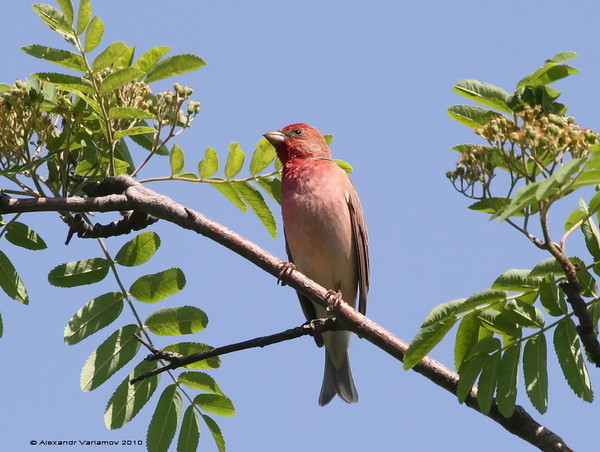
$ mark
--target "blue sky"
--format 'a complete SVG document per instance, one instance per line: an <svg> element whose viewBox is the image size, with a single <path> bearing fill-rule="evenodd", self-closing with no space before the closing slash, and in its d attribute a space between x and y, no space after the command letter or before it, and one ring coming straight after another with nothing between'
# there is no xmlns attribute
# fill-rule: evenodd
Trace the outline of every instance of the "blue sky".
<svg viewBox="0 0 600 452"><path fill-rule="evenodd" d="M157 45L173 46L173 53L194 53L206 59L207 67L176 80L193 86L203 108L194 125L177 141L186 152L188 168L194 169L208 145L224 154L230 141L238 141L249 154L263 133L296 122L306 122L334 136L333 153L355 166L353 177L364 207L370 232L372 280L368 316L408 341L434 305L484 289L507 268L530 268L546 256L507 226L465 209L469 202L454 191L444 176L456 157L450 146L474 139L469 130L448 118L444 109L463 100L451 91L455 81L471 77L512 90L519 79L560 51L573 50L581 55L571 63L583 71L555 86L564 93L562 99L581 126L600 130L597 112L600 59L596 34L599 5L592 1L577 2L577 8L562 2L481 2L462 0L451 2L340 1L177 2L175 7L155 0L95 1L94 11L107 25L103 45L120 39L142 51ZM350 406L337 400L325 408L317 406L324 356L308 337L270 347L223 357L223 367L212 373L237 408L237 417L218 420L231 451L307 450L506 451L527 451L533 448L481 415L457 403L455 398L415 373L403 371L399 363L365 341L354 339L350 355L361 402ZM101 255L95 243L75 239L68 248L63 245L66 229L55 214L37 214L27 221L47 240L49 250L25 253L3 242L28 287L32 304L26 307L2 297L4 369L0 375L2 449L30 451L29 440L91 439L100 440L143 439L156 396L136 419L120 431L106 431L102 417L107 399L129 370L125 369L91 394L79 391L79 372L87 357L112 330L107 330L73 347L64 346L61 333L69 318L88 300L115 287L109 279L100 285L69 290L48 287L46 273L60 263ZM204 238L161 221L155 228L164 242L156 257L142 268L124 272L127 286L141 274L179 265L189 280L184 291L156 306L140 306L143 317L159 307L192 304L206 310L211 324L194 339L217 346L283 330L304 321L294 293L249 263ZM42 24L25 0L2 5L0 82L11 82L35 71L55 69L17 50L28 43L67 47ZM549 413L535 414L521 386L518 400L537 420L559 434L574 450L591 450L599 408L576 399L563 380L555 358L551 353ZM247 237L275 255L285 256L282 237L273 240L254 216L242 214L210 187L179 183L155 183L151 186ZM431 355L451 366L453 341L449 337ZM168 174L166 160L140 176ZM202 450L215 450L206 428L201 429ZM577 235L568 249L573 255L582 248ZM109 246L114 253L127 239L114 239ZM557 215L553 228L560 233L561 219ZM594 381L598 371L589 367ZM131 321L125 313L121 325Z"/></svg>

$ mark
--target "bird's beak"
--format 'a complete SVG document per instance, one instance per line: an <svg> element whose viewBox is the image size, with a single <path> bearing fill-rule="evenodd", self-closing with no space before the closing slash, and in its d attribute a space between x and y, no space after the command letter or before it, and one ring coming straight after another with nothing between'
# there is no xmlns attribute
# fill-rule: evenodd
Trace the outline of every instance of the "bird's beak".
<svg viewBox="0 0 600 452"><path fill-rule="evenodd" d="M281 144L285 141L285 136L282 132L278 131L273 131L263 134L263 136L275 147L277 147L277 145Z"/></svg>

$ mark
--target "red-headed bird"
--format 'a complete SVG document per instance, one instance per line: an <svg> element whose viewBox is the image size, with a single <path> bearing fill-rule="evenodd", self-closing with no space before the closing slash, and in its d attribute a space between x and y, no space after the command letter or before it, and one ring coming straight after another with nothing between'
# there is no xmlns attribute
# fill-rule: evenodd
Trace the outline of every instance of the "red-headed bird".
<svg viewBox="0 0 600 452"><path fill-rule="evenodd" d="M359 291L359 311L365 314L369 281L368 237L363 211L356 191L348 175L331 159L331 152L322 134L316 129L305 124L294 124L263 135L275 147L277 154L283 165L281 196L282 213L288 256L299 271L328 290L340 291L344 301L355 307ZM358 398L350 367L348 352L350 332L346 331L324 332L321 337L315 337L317 345L326 347L324 376L319 401L320 406L326 405L337 394L348 403L356 402ZM328 317L326 310L298 293L302 308L307 320Z"/></svg>

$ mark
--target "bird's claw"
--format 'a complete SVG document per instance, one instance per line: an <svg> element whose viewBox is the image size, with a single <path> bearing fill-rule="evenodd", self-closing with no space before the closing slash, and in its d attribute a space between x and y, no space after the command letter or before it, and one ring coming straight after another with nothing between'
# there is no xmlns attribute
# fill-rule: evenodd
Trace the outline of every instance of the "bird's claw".
<svg viewBox="0 0 600 452"><path fill-rule="evenodd" d="M332 290L328 290L325 296L325 298L328 303L327 312L329 313L333 312L336 307L343 301L342 296L342 294L340 290L336 291Z"/></svg>
<svg viewBox="0 0 600 452"><path fill-rule="evenodd" d="M282 278L290 275L296 268L295 263L283 261L278 265L279 269L277 283L281 285L285 287L286 283L282 281Z"/></svg>

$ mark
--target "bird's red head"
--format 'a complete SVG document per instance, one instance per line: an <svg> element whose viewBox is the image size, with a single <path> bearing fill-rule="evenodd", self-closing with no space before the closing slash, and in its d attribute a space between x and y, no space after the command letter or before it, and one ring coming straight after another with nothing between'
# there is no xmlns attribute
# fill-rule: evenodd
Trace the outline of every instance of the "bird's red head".
<svg viewBox="0 0 600 452"><path fill-rule="evenodd" d="M331 153L327 144L322 134L316 129L306 124L299 123L286 126L280 130L266 133L264 136L276 149L278 157L284 164L291 159L296 158L331 158Z"/></svg>

